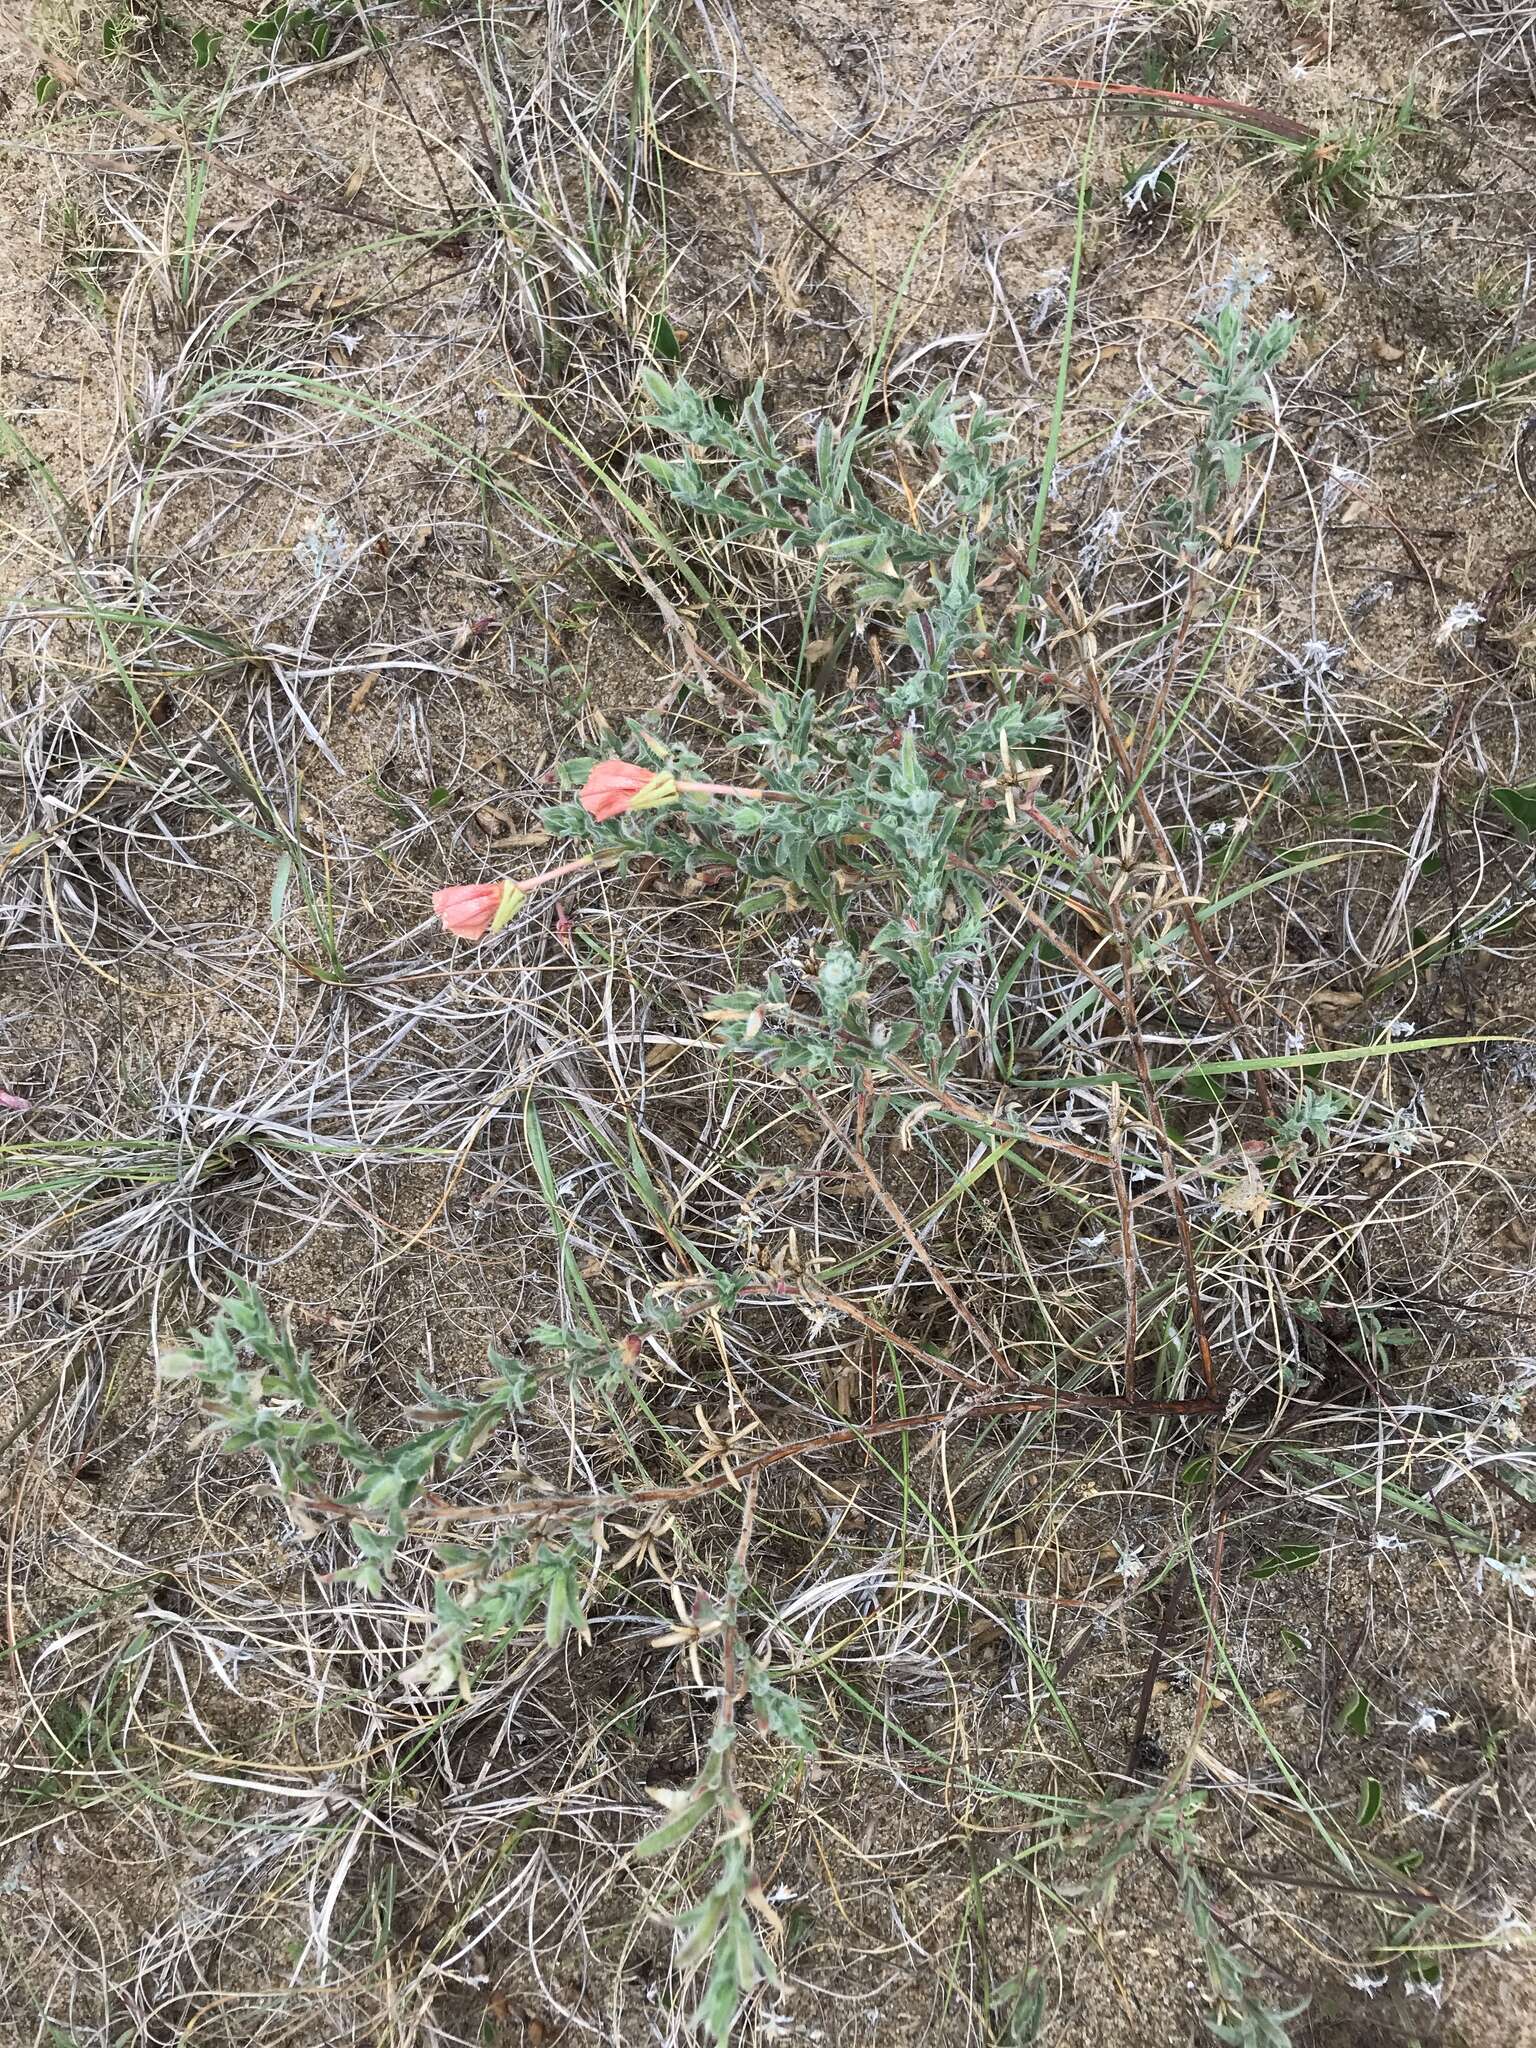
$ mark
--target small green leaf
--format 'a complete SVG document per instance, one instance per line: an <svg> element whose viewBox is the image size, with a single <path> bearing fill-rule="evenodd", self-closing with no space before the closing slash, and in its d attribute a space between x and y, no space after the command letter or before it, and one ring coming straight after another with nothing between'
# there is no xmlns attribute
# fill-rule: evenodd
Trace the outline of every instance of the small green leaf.
<svg viewBox="0 0 1536 2048"><path fill-rule="evenodd" d="M1536 831L1536 784L1528 784L1520 787L1500 786L1492 787L1489 792L1492 801L1505 811L1522 833L1529 834Z"/></svg>
<svg viewBox="0 0 1536 2048"><path fill-rule="evenodd" d="M1220 1078L1208 1075L1199 1070L1194 1070L1185 1077L1182 1085L1185 1092L1199 1100L1212 1103L1220 1103L1224 1098L1224 1084Z"/></svg>
<svg viewBox="0 0 1536 2048"><path fill-rule="evenodd" d="M1251 1567L1247 1575L1252 1580L1266 1580L1283 1572L1288 1573L1309 1569L1319 1561L1321 1547L1315 1543L1280 1544L1273 1554Z"/></svg>
<svg viewBox="0 0 1536 2048"><path fill-rule="evenodd" d="M735 906L735 915L742 920L755 916L785 909L785 898L783 892L778 890L764 890L745 897Z"/></svg>
<svg viewBox="0 0 1536 2048"><path fill-rule="evenodd" d="M1371 1715L1371 1704L1366 1695L1357 1689L1349 1705L1340 1716L1340 1726L1362 1740L1368 1735Z"/></svg>
<svg viewBox="0 0 1536 2048"><path fill-rule="evenodd" d="M660 359L667 362L674 362L678 360L680 349L678 337L670 322L664 314L658 314L652 319L650 340L653 353Z"/></svg>
<svg viewBox="0 0 1536 2048"><path fill-rule="evenodd" d="M281 922L286 896L292 876L294 865L293 856L285 851L279 858L277 862L269 900L269 922L274 928Z"/></svg>
<svg viewBox="0 0 1536 2048"><path fill-rule="evenodd" d="M546 1598L545 1625L545 1638L547 1647L557 1649L568 1631L581 1629L582 1616L569 1575L558 1571L549 1581Z"/></svg>
<svg viewBox="0 0 1536 2048"><path fill-rule="evenodd" d="M1377 1820L1381 1811L1383 1796L1380 1781L1373 1777L1367 1777L1362 1781L1359 1805L1357 1813L1357 1824L1362 1827L1369 1826Z"/></svg>
<svg viewBox="0 0 1536 2048"><path fill-rule="evenodd" d="M636 1858L647 1858L667 1853L687 1840L703 1822L710 1810L709 1802L701 1799L691 1799L638 1841L631 1852Z"/></svg>
<svg viewBox="0 0 1536 2048"><path fill-rule="evenodd" d="M196 30L189 39L194 65L199 70L208 68L216 57L222 37L219 32L203 27Z"/></svg>
<svg viewBox="0 0 1536 2048"><path fill-rule="evenodd" d="M771 1682L767 1671L754 1662L749 1665L748 1680L751 1699L761 1727L781 1741L809 1756L815 1756L815 1743L806 1724L802 1709L793 1696Z"/></svg>

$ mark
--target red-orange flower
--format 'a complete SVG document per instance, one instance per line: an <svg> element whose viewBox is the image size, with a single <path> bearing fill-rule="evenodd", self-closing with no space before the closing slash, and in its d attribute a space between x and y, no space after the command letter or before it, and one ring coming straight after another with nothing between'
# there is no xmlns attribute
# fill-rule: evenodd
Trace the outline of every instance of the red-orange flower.
<svg viewBox="0 0 1536 2048"><path fill-rule="evenodd" d="M448 886L434 892L432 902L434 911L450 934L468 941L477 941L484 937L503 906L504 894L513 885L499 881Z"/></svg>
<svg viewBox="0 0 1536 2048"><path fill-rule="evenodd" d="M614 757L595 764L580 791L580 804L595 821L607 821L637 809L655 809L673 801L678 793L678 785L672 776Z"/></svg>
<svg viewBox="0 0 1536 2048"><path fill-rule="evenodd" d="M597 866L597 856L588 854L517 881L507 878L490 882L446 886L433 893L433 907L448 933L471 942L498 934L523 910L530 896L539 889Z"/></svg>

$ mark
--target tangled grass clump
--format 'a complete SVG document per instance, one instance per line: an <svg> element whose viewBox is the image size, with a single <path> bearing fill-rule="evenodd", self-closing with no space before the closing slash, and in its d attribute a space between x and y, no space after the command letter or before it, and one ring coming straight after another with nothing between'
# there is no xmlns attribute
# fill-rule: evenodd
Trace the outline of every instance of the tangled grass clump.
<svg viewBox="0 0 1536 2048"><path fill-rule="evenodd" d="M428 1589L400 1653L405 1686L468 1700L527 1631L553 1656L626 1628L619 1584L676 1546L692 1555L655 1648L681 1652L715 1712L693 1781L655 1790L667 1818L628 1846L639 1864L711 1854L670 1916L701 2029L722 2044L777 1971L782 1923L757 1874L756 1836L815 1754L783 1602L753 1542L760 1506L789 1468L968 1431L1008 1468L1044 1427L1098 1429L1099 1456L1128 1428L1172 1450L1225 1417L1284 1412L1317 1382L1317 1332L1371 1376L1395 1339L1374 1301L1368 1209L1346 1192L1350 1150L1411 1151L1409 1124L1370 1090L1387 1054L1435 1048L1400 1038L1295 1056L1281 1003L1251 980L1240 933L1258 898L1282 898L1334 857L1303 845L1278 863L1257 837L1258 812L1211 814L1235 771L1187 714L1230 625L1220 574L1261 499L1250 469L1269 454L1268 392L1291 326L1248 330L1244 287L1209 318L1186 488L1150 512L1140 556L1124 534L1122 636L1108 646L1062 613L1058 563L1032 555L1052 477L1012 452L1005 420L939 392L838 434L824 421L804 459L785 448L757 392L734 408L652 373L650 431L680 450L638 461L672 516L666 555L718 632L713 660L733 711L634 722L627 757L569 760L542 831L584 849L528 877L449 885L435 903L450 933L498 949L550 912L573 972L629 979L643 1046L665 1049L704 1127L607 1122L623 1091L576 1115L596 1153L556 1160L539 1115L524 1130L554 1219L599 1157L609 1194L581 1226L588 1256L574 1258L561 1220L561 1322L536 1326L468 1391L420 1386L416 1434L385 1445L329 1404L313 1368L246 1292L165 1366L197 1384L227 1448L259 1450L307 1535L338 1526L353 1552L331 1579L379 1598L405 1577ZM1123 1809L1059 1808L1058 1848L1099 1838L1106 1899L1120 1860L1150 1845L1179 1876L1181 1908L1209 1968L1209 2028L1218 2040L1279 2046L1300 2007L1268 2001L1212 1914L1187 1786ZM729 1218L727 1185L786 1186L810 1159L847 1192L818 1200L818 1251L766 1250L747 1195ZM698 1419L702 1451L659 1419L656 1402L677 1381L726 1398L739 1432ZM873 1347L867 1413L827 1407L827 1339ZM621 965L621 924L677 912L709 942L657 943L651 977ZM591 1477L575 1488L539 1465L554 1414L572 1415ZM743 1709L776 1758L767 1808L738 1782ZM655 1237L661 1256L612 1278L627 1203ZM1248 782L1300 786L1309 769L1296 751L1240 765ZM774 619L734 603L742 579L778 590ZM1189 1458L1183 1485L1224 1493L1210 1452ZM1180 662L1194 660L1182 707L1160 728ZM1158 660L1169 666L1149 702L1134 694ZM1349 1070L1349 1086L1312 1086L1317 1067ZM1484 1555L1476 1530L1456 1523L1453 1541ZM686 1175L664 1194L653 1159ZM799 1424L766 1432L767 1407Z"/></svg>

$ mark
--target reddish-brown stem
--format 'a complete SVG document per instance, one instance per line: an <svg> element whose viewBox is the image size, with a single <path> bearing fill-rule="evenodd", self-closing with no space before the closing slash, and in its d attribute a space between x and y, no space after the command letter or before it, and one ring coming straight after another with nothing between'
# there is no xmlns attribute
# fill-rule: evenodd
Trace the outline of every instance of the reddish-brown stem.
<svg viewBox="0 0 1536 2048"><path fill-rule="evenodd" d="M1098 96L1103 95L1154 103L1172 113L1218 117L1299 143L1312 143L1321 139L1315 130L1286 116L1236 100L1172 89L1067 76L1029 75L1020 82Z"/></svg>
<svg viewBox="0 0 1536 2048"><path fill-rule="evenodd" d="M676 786L680 794L725 796L745 800L790 800L789 793L765 788L754 788L714 782L679 780Z"/></svg>
<svg viewBox="0 0 1536 2048"><path fill-rule="evenodd" d="M556 866L528 879L514 881L512 886L525 893L596 865L598 856L587 855L566 863Z"/></svg>

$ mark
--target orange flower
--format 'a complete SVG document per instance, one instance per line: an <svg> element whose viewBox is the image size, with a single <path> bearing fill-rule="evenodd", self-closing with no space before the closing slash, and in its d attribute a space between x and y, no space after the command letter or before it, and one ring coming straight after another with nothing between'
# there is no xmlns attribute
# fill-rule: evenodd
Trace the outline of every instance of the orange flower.
<svg viewBox="0 0 1536 2048"><path fill-rule="evenodd" d="M672 776L615 758L610 758L596 764L590 772L580 793L581 805L595 821L606 821L636 810L656 809L672 802L678 794L678 785Z"/></svg>
<svg viewBox="0 0 1536 2048"><path fill-rule="evenodd" d="M518 881L507 879L483 883L450 885L435 891L431 902L448 933L471 942L499 934L525 906L532 892L597 865L597 857L589 854Z"/></svg>
<svg viewBox="0 0 1536 2048"><path fill-rule="evenodd" d="M522 893L510 881L499 881L449 886L433 892L432 906L448 933L468 941L478 941L496 924L521 906Z"/></svg>

